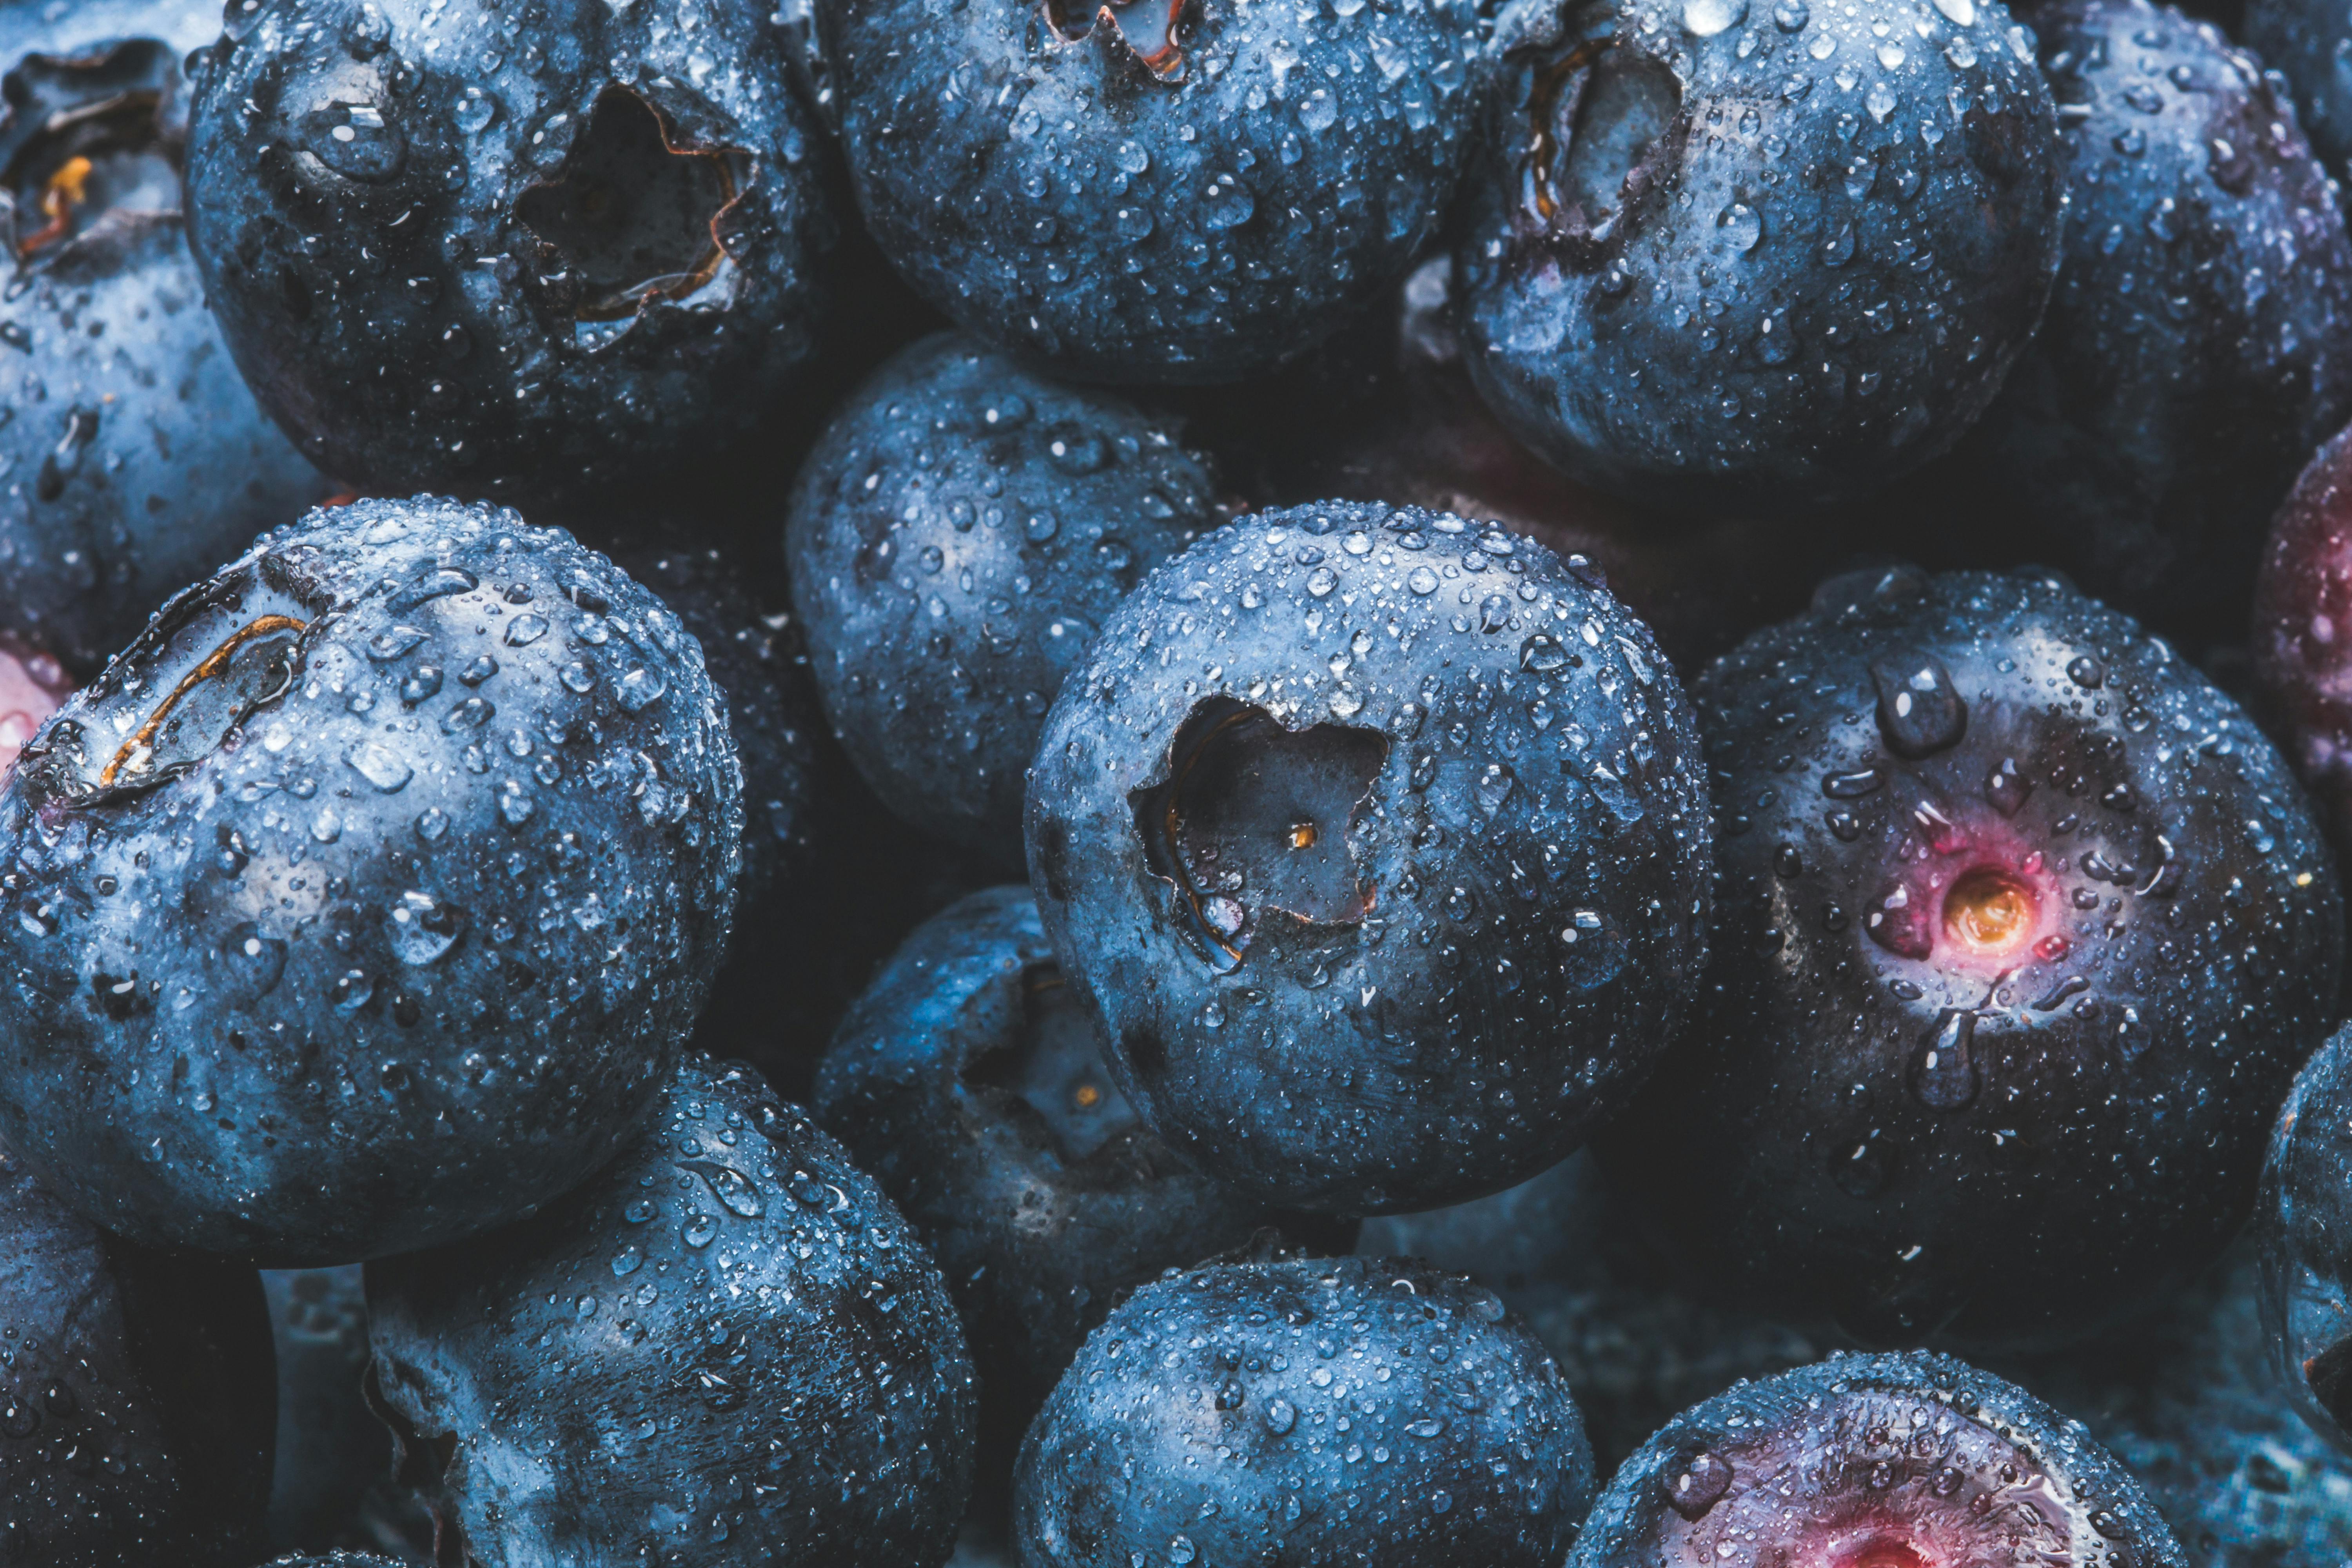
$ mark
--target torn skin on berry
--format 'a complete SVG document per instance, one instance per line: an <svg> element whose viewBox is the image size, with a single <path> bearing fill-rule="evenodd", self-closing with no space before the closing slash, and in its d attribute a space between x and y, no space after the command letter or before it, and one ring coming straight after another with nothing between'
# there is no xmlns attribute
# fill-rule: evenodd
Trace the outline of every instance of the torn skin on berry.
<svg viewBox="0 0 2352 1568"><path fill-rule="evenodd" d="M2123 1316L2209 1263L2247 1213L2271 1109L2323 1028L2341 963L2340 895L2315 823L2284 765L2242 713L2161 643L2053 578L1893 570L1832 578L1807 615L1750 639L1700 679L1721 863L1710 1002L1601 1152L1706 1283L1801 1315L1827 1314L1864 1339L2022 1347L2063 1343Z"/></svg>
<svg viewBox="0 0 2352 1568"><path fill-rule="evenodd" d="M1996 1563L2023 1568L2179 1568L2186 1559L2137 1480L2077 1426L2021 1389L1950 1358L1913 1352L1875 1356L1844 1355L1737 1387L1675 1418L1623 1465L1602 1494L1570 1562L1570 1568L1706 1563L1716 1568L1968 1568Z"/></svg>

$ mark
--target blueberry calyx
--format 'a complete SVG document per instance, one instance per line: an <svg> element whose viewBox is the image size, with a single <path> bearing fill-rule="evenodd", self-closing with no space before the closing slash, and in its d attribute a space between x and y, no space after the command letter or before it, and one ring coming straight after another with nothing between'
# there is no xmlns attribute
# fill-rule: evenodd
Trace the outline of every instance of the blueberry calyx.
<svg viewBox="0 0 2352 1568"><path fill-rule="evenodd" d="M1565 255L1571 264L1587 269L1598 264L1603 247L1631 229L1649 192L1664 188L1682 113L1682 85L1664 63L1604 38L1578 40L1562 53L1537 58L1528 79L1524 109L1529 137L1519 166L1521 235Z"/></svg>
<svg viewBox="0 0 2352 1568"><path fill-rule="evenodd" d="M43 811L109 805L137 797L189 771L205 757L230 745L251 717L285 695L300 673L307 634L326 609L319 594L276 557L264 556L175 597L131 647L110 664L92 688L84 718L61 719L18 754L29 801ZM87 721L103 715L105 726Z"/></svg>
<svg viewBox="0 0 2352 1568"><path fill-rule="evenodd" d="M52 262L111 216L123 223L179 216L180 138L166 125L165 109L173 95L175 63L168 47L155 39L123 40L80 56L30 55L0 80L7 118L0 129L0 183L12 201L8 244L21 266Z"/></svg>
<svg viewBox="0 0 2352 1568"><path fill-rule="evenodd" d="M1159 81L1173 86L1183 80L1187 67L1180 28L1188 0L1098 0L1092 11L1087 9L1087 0L1043 0L1046 22L1059 37L1074 44L1099 32L1107 42L1115 41Z"/></svg>
<svg viewBox="0 0 2352 1568"><path fill-rule="evenodd" d="M1181 899L1178 921L1213 968L1227 973L1243 963L1261 910L1286 914L1308 926L1349 927L1360 924L1372 907L1377 891L1360 879L1350 837L1356 816L1369 802L1390 750L1388 737L1373 731L1325 721L1294 731L1260 707L1214 696L1200 702L1173 738L1162 778L1129 795L1150 873Z"/></svg>
<svg viewBox="0 0 2352 1568"><path fill-rule="evenodd" d="M539 237L551 269L542 277L552 300L583 324L632 321L656 300L686 301L719 279L730 258L720 230L740 198L742 150L680 144L670 121L650 100L625 87L608 84L598 96L580 134L551 177L527 187L517 200L516 216Z"/></svg>

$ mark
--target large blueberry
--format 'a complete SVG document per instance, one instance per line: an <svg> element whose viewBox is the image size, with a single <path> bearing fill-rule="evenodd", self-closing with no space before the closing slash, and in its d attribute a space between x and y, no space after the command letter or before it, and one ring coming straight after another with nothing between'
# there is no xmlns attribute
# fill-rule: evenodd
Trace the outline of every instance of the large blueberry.
<svg viewBox="0 0 2352 1568"><path fill-rule="evenodd" d="M2352 864L2352 641L2343 631L2352 626L2352 435L2340 433L2319 450L2298 479L2273 522L2256 580L2249 649L2263 715L2312 795L2342 865Z"/></svg>
<svg viewBox="0 0 2352 1568"><path fill-rule="evenodd" d="M453 1247L369 1265L375 1389L401 1434L406 1467L435 1502L444 1542L488 1568L658 1562L668 1568L775 1563L816 1568L883 1563L937 1568L950 1553L971 1468L972 1376L955 1309L914 1231L836 1144L747 1069L695 1058L667 1080L649 1126L603 1173L528 1221Z"/></svg>
<svg viewBox="0 0 2352 1568"><path fill-rule="evenodd" d="M0 303L0 380L8 413L0 428L0 625L86 675L131 636L166 596L326 495L328 485L260 411L221 342L184 237L180 174L187 110L180 52L200 39L186 13L203 6L112 5L67 10L25 5L0 16L0 181L9 199Z"/></svg>
<svg viewBox="0 0 2352 1568"><path fill-rule="evenodd" d="M2262 1222L2264 1311L2277 1367L2294 1403L2316 1430L2352 1452L2352 1027L2339 1032L2300 1072L2278 1122L2265 1171Z"/></svg>
<svg viewBox="0 0 2352 1568"><path fill-rule="evenodd" d="M1536 542L1443 513L1337 502L1244 517L1160 567L1116 612L1050 714L1032 778L1027 829L1032 878L1063 973L1108 1030L1111 1069L1149 1125L1186 1158L1269 1203L1358 1215L1456 1202L1521 1180L1571 1151L1631 1094L1681 1018L1702 966L1711 858L1695 731L1681 689L1644 626L1592 581Z"/></svg>
<svg viewBox="0 0 2352 1568"><path fill-rule="evenodd" d="M2060 257L2063 190L2052 101L2024 34L1997 0L1633 0L1588 5L1547 0L1506 13L1496 41L1506 68L1457 263L1463 272L1465 356L1481 389L1514 433L1572 476L1635 499L1673 506L1755 510L1824 501L1873 489L1948 447L1989 404L2042 316Z"/></svg>
<svg viewBox="0 0 2352 1568"><path fill-rule="evenodd" d="M2232 32L2290 83L2312 146L2334 172L2342 173L2352 155L2352 6L2344 0L2246 0L2242 25Z"/></svg>
<svg viewBox="0 0 2352 1568"><path fill-rule="evenodd" d="M258 1279L251 1269L212 1260L166 1257L97 1229L58 1202L14 1155L0 1147L0 1563L42 1568L139 1568L166 1562L189 1568L242 1568L258 1549L269 1485L274 1384L268 1321Z"/></svg>
<svg viewBox="0 0 2352 1568"><path fill-rule="evenodd" d="M226 340L267 410L328 470L379 493L427 489L536 504L556 496L584 510L611 503L618 491L700 468L793 387L815 346L820 255L832 235L811 122L794 93L781 37L758 5L635 6L564 0L512 7L482 0L274 0L229 11L226 35L199 72L188 149L191 239Z"/></svg>
<svg viewBox="0 0 2352 1568"><path fill-rule="evenodd" d="M856 196L877 241L919 293L971 332L1085 379L1138 383L1228 382L1306 352L1402 272L1433 231L1465 163L1474 121L1475 42L1436 5L1349 4L1302 10L1224 0L983 1L941 7L935 0L821 0L814 6Z"/></svg>
<svg viewBox="0 0 2352 1568"><path fill-rule="evenodd" d="M1105 1072L1093 1023L1062 980L1025 884L973 893L915 931L845 1020L817 1079L814 1110L906 1214L932 1250L961 1310L982 1385L982 1472L1009 1468L1012 1447L1086 1337L1126 1289L1237 1247L1282 1217L1181 1163L1146 1129ZM1349 1226L1292 1223L1295 1229L1345 1250Z"/></svg>
<svg viewBox="0 0 2352 1568"><path fill-rule="evenodd" d="M942 333L919 342L885 366L839 412L800 474L784 539L794 594L821 696L845 750L874 789L900 818L1009 863L1018 864L1024 774L1049 705L1106 616L1143 574L1216 521L1212 476L1169 426L1110 395L1056 386L966 338Z"/></svg>
<svg viewBox="0 0 2352 1568"><path fill-rule="evenodd" d="M2061 105L2063 160L2070 197L2065 260L2043 328L1985 421L1986 458L2002 470L2011 509L2042 536L2040 545L2098 596L2168 628L2238 637L2265 524L2310 453L2352 413L2352 249L2333 187L2255 61L2204 24L2145 0L2063 0L2032 13L2042 62Z"/></svg>
<svg viewBox="0 0 2352 1568"><path fill-rule="evenodd" d="M1592 1464L1580 1414L1551 1357L1491 1291L1411 1259L1273 1258L1218 1262L1144 1288L1111 1314L1060 1383L1023 1444L1014 1497L1014 1531L1024 1568L1124 1568L1134 1560L1180 1563L1368 1563L1395 1568L1478 1563L1496 1568L1548 1568L1561 1562L1592 1493Z"/></svg>
<svg viewBox="0 0 2352 1568"><path fill-rule="evenodd" d="M1808 614L1751 637L1696 684L1715 795L1720 874L1707 1002L1633 1109L1600 1144L1605 1161L1715 1289L1787 1310L1830 1312L1867 1339L2020 1345L2076 1339L2142 1306L2208 1265L2251 1210L2264 1135L2296 1064L2324 1035L2342 963L2343 908L2325 844L2287 766L2231 700L2138 626L2050 577L1890 569L1832 579Z"/></svg>
<svg viewBox="0 0 2352 1568"><path fill-rule="evenodd" d="M740 830L738 765L698 647L653 596L560 531L532 529L513 513L420 499L317 511L172 602L158 620L45 725L0 794L0 1132L79 1210L138 1239L307 1263L358 1258L453 1238L520 1215L586 1176L650 1104L700 1003L727 931Z"/></svg>
<svg viewBox="0 0 2352 1568"><path fill-rule="evenodd" d="M2137 1479L2073 1422L2024 1390L1952 1358L1916 1353L1842 1356L1734 1388L1675 1417L1619 1469L1602 1492L1569 1562L1571 1568L1674 1563L1746 1568L1822 1563L1848 1568L1941 1568L1941 1564L2046 1563L2079 1568L2186 1568L2187 1559Z"/></svg>

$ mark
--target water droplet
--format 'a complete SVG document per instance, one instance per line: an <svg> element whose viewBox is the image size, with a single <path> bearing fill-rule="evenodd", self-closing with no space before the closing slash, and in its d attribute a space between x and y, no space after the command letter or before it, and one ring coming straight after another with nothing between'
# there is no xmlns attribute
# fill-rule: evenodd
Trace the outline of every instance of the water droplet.
<svg viewBox="0 0 2352 1568"><path fill-rule="evenodd" d="M2085 689L2096 689L2103 685L2105 674L2105 667L2101 661L2089 656L2079 656L2069 662L2066 668L2067 676L2074 684Z"/></svg>
<svg viewBox="0 0 2352 1568"><path fill-rule="evenodd" d="M403 892L388 914L390 942L395 955L404 963L414 966L429 965L444 956L464 934L468 918L463 908L415 889Z"/></svg>
<svg viewBox="0 0 2352 1568"><path fill-rule="evenodd" d="M1747 12L1747 0L1685 0L1683 14L1685 27L1696 37L1706 37L1716 36L1743 20Z"/></svg>
<svg viewBox="0 0 2352 1568"><path fill-rule="evenodd" d="M1406 585L1416 595L1427 595L1435 592L1441 581L1435 572L1424 565L1412 569L1406 580Z"/></svg>
<svg viewBox="0 0 2352 1568"><path fill-rule="evenodd" d="M638 713L666 694L666 681L658 673L642 667L630 668L617 683L616 695L623 709L632 714Z"/></svg>
<svg viewBox="0 0 2352 1568"><path fill-rule="evenodd" d="M1717 215L1717 225L1721 240L1734 254L1744 255L1755 248L1761 237L1762 221L1759 214L1746 204L1735 202L1724 207Z"/></svg>
<svg viewBox="0 0 2352 1568"><path fill-rule="evenodd" d="M709 1161L680 1162L682 1168L699 1174L723 1207L740 1217L750 1218L758 1217L763 1210L757 1185L741 1173L727 1165Z"/></svg>
<svg viewBox="0 0 2352 1568"><path fill-rule="evenodd" d="M1277 1397L1267 1405L1265 1414L1265 1422L1269 1430L1277 1436L1288 1433L1296 1424L1297 1413L1295 1406L1288 1400Z"/></svg>
<svg viewBox="0 0 2352 1568"><path fill-rule="evenodd" d="M1936 10L1957 26L1972 26L1976 15L1973 0L1931 0Z"/></svg>
<svg viewBox="0 0 2352 1568"><path fill-rule="evenodd" d="M1948 669L1934 655L1915 649L1895 647L1873 659L1870 670L1878 693L1877 722L1888 747L1898 755L1917 760L1957 744L1966 732L1968 711Z"/></svg>
<svg viewBox="0 0 2352 1568"><path fill-rule="evenodd" d="M385 794L397 793L406 785L414 775L414 770L402 757L381 743L372 741L362 741L352 745L345 753L345 763L375 789Z"/></svg>
<svg viewBox="0 0 2352 1568"><path fill-rule="evenodd" d="M1688 1521L1696 1521L1705 1516L1727 1490L1734 1476L1733 1468L1717 1454L1703 1450L1693 1456L1669 1481L1666 1499L1677 1514Z"/></svg>
<svg viewBox="0 0 2352 1568"><path fill-rule="evenodd" d="M527 646L539 640L548 631L548 621L535 613L526 613L511 618L503 635L503 640L508 646L519 647Z"/></svg>
<svg viewBox="0 0 2352 1568"><path fill-rule="evenodd" d="M1914 1100L1933 1110L1955 1110L1972 1102L1979 1091L1979 1077L1973 1057L1972 1041L1977 1015L1967 1009L1947 1009L1939 1015L1935 1026L1915 1049L1908 1065L1907 1084Z"/></svg>

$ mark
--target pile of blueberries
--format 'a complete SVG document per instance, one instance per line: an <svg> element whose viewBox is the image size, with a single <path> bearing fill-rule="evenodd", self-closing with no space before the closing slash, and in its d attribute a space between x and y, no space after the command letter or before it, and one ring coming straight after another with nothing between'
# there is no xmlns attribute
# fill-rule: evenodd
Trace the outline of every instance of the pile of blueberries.
<svg viewBox="0 0 2352 1568"><path fill-rule="evenodd" d="M2352 839L2352 10L2343 0L0 0L0 1568L2336 1568L2352 1560L2352 1051L2342 879Z"/></svg>

